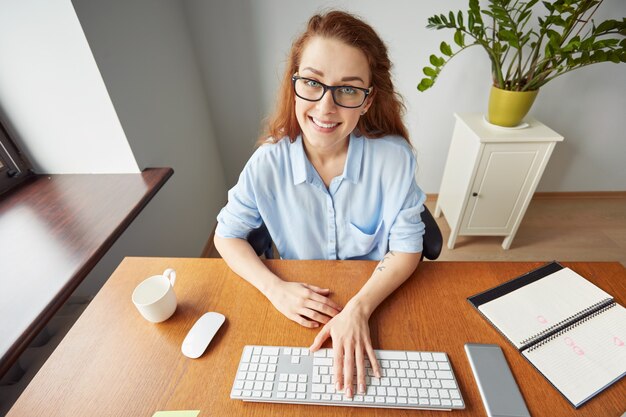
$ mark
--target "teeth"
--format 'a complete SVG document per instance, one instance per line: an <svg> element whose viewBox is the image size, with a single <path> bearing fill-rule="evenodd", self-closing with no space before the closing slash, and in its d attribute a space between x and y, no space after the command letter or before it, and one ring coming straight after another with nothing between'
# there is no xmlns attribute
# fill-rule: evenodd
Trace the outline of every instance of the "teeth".
<svg viewBox="0 0 626 417"><path fill-rule="evenodd" d="M323 128L332 128L338 125L338 123L326 124L319 120L314 117L312 117L313 122L317 125Z"/></svg>

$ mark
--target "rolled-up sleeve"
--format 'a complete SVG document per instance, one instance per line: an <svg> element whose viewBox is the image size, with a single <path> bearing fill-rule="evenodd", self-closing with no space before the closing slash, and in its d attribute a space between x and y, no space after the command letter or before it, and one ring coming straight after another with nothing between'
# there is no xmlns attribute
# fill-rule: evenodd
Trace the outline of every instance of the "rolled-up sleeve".
<svg viewBox="0 0 626 417"><path fill-rule="evenodd" d="M389 250L393 251L409 253L418 253L423 251L423 236L425 232L425 225L421 218L421 214L424 209L424 203L427 197L412 179L402 206L396 217L396 218L390 229L389 236Z"/></svg>
<svg viewBox="0 0 626 417"><path fill-rule="evenodd" d="M217 217L218 224L216 230L216 235L225 238L237 238L246 239L251 230L260 227L262 220L259 212L255 195L254 183L253 166L254 162L253 158L246 165L243 170L236 185L228 191L228 201L226 205L220 212Z"/></svg>

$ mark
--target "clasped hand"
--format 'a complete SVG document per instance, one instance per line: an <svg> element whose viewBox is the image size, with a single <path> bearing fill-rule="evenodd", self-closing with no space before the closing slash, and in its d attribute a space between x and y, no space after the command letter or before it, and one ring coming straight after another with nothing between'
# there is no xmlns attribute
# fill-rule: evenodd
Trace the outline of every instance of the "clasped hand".
<svg viewBox="0 0 626 417"><path fill-rule="evenodd" d="M330 289L323 289L313 285L302 283L280 281L268 291L266 295L276 309L288 318L303 326L311 328L319 327L320 324L326 324L341 311L341 307L329 298Z"/></svg>

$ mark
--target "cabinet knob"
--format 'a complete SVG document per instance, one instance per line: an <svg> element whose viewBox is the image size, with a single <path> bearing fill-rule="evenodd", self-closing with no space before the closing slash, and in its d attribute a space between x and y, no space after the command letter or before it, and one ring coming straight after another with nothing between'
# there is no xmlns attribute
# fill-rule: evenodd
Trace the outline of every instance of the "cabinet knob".
<svg viewBox="0 0 626 417"><path fill-rule="evenodd" d="M475 192L473 193L472 194L473 197L477 197L478 195L479 194Z"/></svg>

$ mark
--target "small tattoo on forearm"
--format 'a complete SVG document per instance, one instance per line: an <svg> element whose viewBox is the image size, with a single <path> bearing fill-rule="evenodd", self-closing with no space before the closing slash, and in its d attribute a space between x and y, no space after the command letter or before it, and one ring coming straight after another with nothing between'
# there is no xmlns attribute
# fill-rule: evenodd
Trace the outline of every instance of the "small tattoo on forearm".
<svg viewBox="0 0 626 417"><path fill-rule="evenodd" d="M375 269L377 269L377 271L383 271L385 268L385 266L379 266Z"/></svg>

